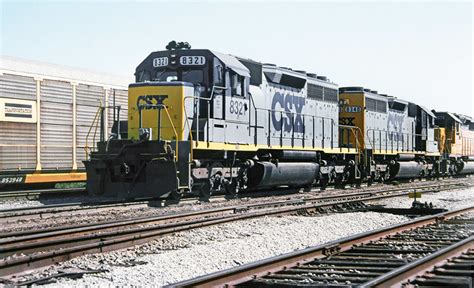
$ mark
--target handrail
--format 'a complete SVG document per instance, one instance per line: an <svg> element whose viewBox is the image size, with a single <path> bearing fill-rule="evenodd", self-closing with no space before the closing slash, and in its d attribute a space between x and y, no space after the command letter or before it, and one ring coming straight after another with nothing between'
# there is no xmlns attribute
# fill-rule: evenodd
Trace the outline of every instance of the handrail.
<svg viewBox="0 0 474 288"><path fill-rule="evenodd" d="M324 119L332 120L334 123L334 119L332 118L327 117L319 116L308 114L299 113L290 111L277 110L273 109L261 108L257 108L255 107L256 110L259 110L273 112L280 112L288 114L288 113L305 116L312 117L314 117Z"/></svg>
<svg viewBox="0 0 474 288"><path fill-rule="evenodd" d="M253 108L255 113L255 140L255 145L257 144L258 116L258 111L284 113L289 114L293 117L299 115L303 117L303 122L306 117L310 117L314 120L319 119L323 120L323 125L325 120L330 121L331 132L335 128L341 128L341 125L336 125L334 119L327 117L308 114L289 111L278 110L265 108L260 108L256 107L253 97L250 95L249 99L250 99L251 108ZM194 141L192 138L192 128L189 122L189 118L186 107L186 101L189 99L196 99L203 100L209 102L214 98L216 89L228 89L227 87L213 86L209 97L194 96L185 96L183 102L186 124L189 129L191 140L191 145L194 145ZM362 136L360 128L353 126L343 127L348 128L354 136L356 140L355 145L356 150L360 152L360 143L357 138L354 129L358 130ZM331 134L331 149L335 146L333 132ZM199 119L196 124L196 131L198 138L199 143ZM305 141L305 138L294 138L294 131L291 139L296 139ZM199 117L199 109L195 116ZM185 127L184 125L181 131L184 131ZM207 141L209 141L209 135L207 135ZM313 138L317 137L314 133ZM322 142L326 141L323 137ZM292 121L292 125L294 126L294 121ZM268 135L269 139L272 136ZM252 114L251 110L249 115ZM279 138L284 139L282 136ZM249 119L249 125L251 122ZM191 146L191 152L193 147ZM315 125L313 122L313 126ZM306 132L302 132L303 134ZM303 142L303 146L305 145Z"/></svg>
<svg viewBox="0 0 474 288"><path fill-rule="evenodd" d="M179 158L179 141L178 134L173 123L169 113L166 105L162 105L165 110L166 113L173 129L177 141L176 142L176 148L175 161L178 162ZM158 129L161 129L161 127L158 127Z"/></svg>
<svg viewBox="0 0 474 288"><path fill-rule="evenodd" d="M464 156L470 156L474 155L472 141L474 138L472 137L467 136L463 136L463 131L462 129L460 134L461 142L461 152L463 155ZM470 154L473 153L472 155Z"/></svg>
<svg viewBox="0 0 474 288"><path fill-rule="evenodd" d="M93 127L97 120L99 115L102 108L102 102L100 99L100 103L96 113L86 136L86 141L84 149L85 150L86 158L84 159L88 160L89 152L90 148L88 144L88 142L89 136ZM93 139L93 143L94 143L95 143L95 138L97 130L97 126L96 124ZM94 146L92 147L94 150L95 144L92 145Z"/></svg>
<svg viewBox="0 0 474 288"><path fill-rule="evenodd" d="M193 143L192 130L191 132L192 128L193 127L189 124L189 120L187 114L186 107L184 106L185 117L186 123L189 129L189 134L191 147L190 148L190 160L193 161ZM184 134L185 130L184 124L181 131L182 134L183 132Z"/></svg>
<svg viewBox="0 0 474 288"><path fill-rule="evenodd" d="M228 89L228 87L224 87L213 85L210 96L208 98L194 95L192 96L185 96L183 99L183 103L186 119L187 121L188 119L186 108L186 100L191 99L197 99L207 101L209 105L211 100L212 100L214 96L214 92L216 88L219 89L224 90ZM197 138L197 142L199 142L199 110L197 109L197 120L196 126ZM192 128L191 126L189 127L190 133L192 135ZM209 135L207 135L207 141L209 141ZM193 147L191 145L191 152ZM209 114L210 110L209 112L208 110L208 116ZM183 130L184 132L184 128L183 126ZM196 142L196 146L198 145ZM192 140L192 136L191 137Z"/></svg>
<svg viewBox="0 0 474 288"><path fill-rule="evenodd" d="M461 143L452 140L455 140L452 138L445 138L445 150L447 154L451 154L452 152L452 148L457 146L461 146L461 154L464 156L473 156L474 154L474 137L468 137L462 136L462 132L460 138Z"/></svg>
<svg viewBox="0 0 474 288"><path fill-rule="evenodd" d="M161 118L160 115L161 115L160 110L163 109L165 110L167 116L174 133L176 141L176 153L174 156L176 162L178 162L179 158L179 139L177 131L169 113L168 108L166 105L162 104L158 104L156 105L140 105L139 104L138 109L141 116L141 110L145 109L146 108L157 108L158 110L158 117ZM161 119L160 121L159 119L157 128L161 130ZM160 141L160 132L159 130L157 140Z"/></svg>
<svg viewBox="0 0 474 288"><path fill-rule="evenodd" d="M323 124L324 126L324 120L330 120L331 126L331 148L335 147L334 146L334 139L332 129L333 131L334 127L338 127L335 123L334 119L326 117L314 115L295 112L289 111L278 110L265 108L258 108L254 106L255 112L258 110L268 112L268 115L271 112L276 112L281 114L285 113L286 114L290 114L292 117L296 115L296 116L301 115L303 118L303 122L305 118L305 117L309 117L313 119L313 120L317 119L321 119L323 120ZM283 130L281 130L280 140L285 139L295 139L294 137L294 130L291 138L289 138L283 137ZM322 147L324 147L324 135L323 137L322 142ZM258 122L257 118L255 121L255 126L257 126ZM294 120L292 120L292 126L294 126ZM298 139L303 140L304 142L304 138L295 138ZM271 137L269 133L268 138L269 140ZM313 138L314 139L315 138L315 134L314 133ZM282 146L282 143L280 143L280 146ZM323 131L324 131L324 127L323 126ZM315 125L313 122L313 126ZM270 123L267 124L270 125ZM258 115L257 113L255 114Z"/></svg>
<svg viewBox="0 0 474 288"><path fill-rule="evenodd" d="M341 124L337 127L345 129L349 129L353 134L353 136L355 140L356 147L355 147L357 151L360 151L359 144L360 144L359 140L357 136L359 136L353 131L356 130L360 132L360 135L363 135L361 128L357 126L341 125Z"/></svg>
<svg viewBox="0 0 474 288"><path fill-rule="evenodd" d="M367 129L366 134L369 143L372 147L373 150L377 150L375 140L375 136L374 132L378 132L380 138L383 132L386 137L385 150L388 151L388 135L391 135L391 150L394 151L394 146L393 148L394 141L397 145L395 151L410 152L417 151L413 149L413 145L412 145L411 149L409 146L410 142L409 140L411 136L412 140L411 144L414 144L416 140L416 137L422 137L424 136L428 138L428 132L426 135L406 132L388 131L373 128ZM407 140L406 151L404 146L405 140L404 135L407 135ZM429 143L436 143L439 141L434 140L432 141L427 139L426 141ZM380 144L378 150L381 151L382 149L382 141L380 140ZM393 140L393 135L397 135L397 140ZM399 143L403 143L400 151ZM400 134L402 136L402 140L400 141L399 138ZM371 136L374 138L372 140Z"/></svg>
<svg viewBox="0 0 474 288"><path fill-rule="evenodd" d="M120 138L120 132L121 134L120 125L120 119L121 105L109 106L104 106L102 105L102 101L100 101L100 104L94 117L90 127L86 136L86 143L84 148L86 155L86 161L88 158L89 153L91 150L89 144L88 146L89 137L92 131L92 128L94 128L93 139L94 146L92 147L94 150L96 141L95 140L97 135L97 131L99 124L99 123L98 119L102 118L104 122L109 120L107 119L103 119L104 116L104 110L107 109L113 108L115 113L115 109L117 109L118 110L117 119L114 118L113 121L118 121L117 124L117 136L119 140ZM101 133L104 137L104 140L110 138L106 135L108 131L102 131L106 129L102 126L101 128Z"/></svg>

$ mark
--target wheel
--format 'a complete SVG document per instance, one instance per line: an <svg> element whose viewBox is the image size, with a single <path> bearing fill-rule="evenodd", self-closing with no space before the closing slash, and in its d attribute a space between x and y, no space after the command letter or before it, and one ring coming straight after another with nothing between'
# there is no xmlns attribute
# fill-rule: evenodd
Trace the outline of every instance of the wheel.
<svg viewBox="0 0 474 288"><path fill-rule="evenodd" d="M180 201L182 197L183 193L183 191L173 190L173 192L172 190L168 196L165 201L165 205L167 205L178 204Z"/></svg>
<svg viewBox="0 0 474 288"><path fill-rule="evenodd" d="M320 174L320 182L319 180L320 186L320 190L323 191L325 190L329 182L329 175L327 174Z"/></svg>
<svg viewBox="0 0 474 288"><path fill-rule="evenodd" d="M211 195L210 188L211 188L209 183L205 183L207 184L202 185L199 190L199 201L205 202L209 202L210 197Z"/></svg>
<svg viewBox="0 0 474 288"><path fill-rule="evenodd" d="M345 185L343 179L344 178L342 174L337 174L335 178L335 188L342 189L346 188L345 187Z"/></svg>
<svg viewBox="0 0 474 288"><path fill-rule="evenodd" d="M238 198L238 194L240 189L236 179L233 179L235 180L231 183L225 184L226 195L225 198L228 199L234 199Z"/></svg>

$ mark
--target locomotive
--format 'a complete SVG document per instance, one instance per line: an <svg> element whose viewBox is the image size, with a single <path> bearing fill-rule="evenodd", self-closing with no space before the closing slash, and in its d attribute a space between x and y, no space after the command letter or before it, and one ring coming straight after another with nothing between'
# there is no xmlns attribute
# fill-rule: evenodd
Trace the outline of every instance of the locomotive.
<svg viewBox="0 0 474 288"><path fill-rule="evenodd" d="M190 49L189 45L168 45L167 50L153 52L138 65L135 72L136 82L129 85L128 96L128 118L126 123L117 119L111 138L102 137L88 159L84 162L87 174L87 189L91 194L124 198L159 198L178 199L185 193L194 193L206 197L214 193L224 193L235 197L239 192L284 187L308 189L317 184L323 189L330 183L339 186L369 182L473 172L474 145L462 144L466 139L464 131L474 130L470 119L457 117L449 113L437 114L422 106L360 87L341 87L323 76L203 49ZM116 109L120 107L103 107L103 109ZM448 149L447 143L452 146L455 150ZM128 127L122 132L119 127Z"/></svg>

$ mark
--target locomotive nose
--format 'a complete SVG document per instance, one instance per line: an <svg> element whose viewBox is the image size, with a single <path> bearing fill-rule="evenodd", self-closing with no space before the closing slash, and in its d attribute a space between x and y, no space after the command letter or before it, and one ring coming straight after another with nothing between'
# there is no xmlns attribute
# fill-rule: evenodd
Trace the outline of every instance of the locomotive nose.
<svg viewBox="0 0 474 288"><path fill-rule="evenodd" d="M186 101L186 96L195 94L192 84L185 82L145 82L141 83L129 84L129 95L128 99L129 117L128 134L131 139L139 140L139 129L146 128L150 130L149 140L158 140L179 141L184 140L185 136L186 106L191 105L192 110L192 101Z"/></svg>
<svg viewBox="0 0 474 288"><path fill-rule="evenodd" d="M186 109L192 113L194 88L192 84L184 82L143 82L129 85L128 104L128 139L124 140L111 141L106 145L102 145L96 153L91 154L91 159L85 163L88 176L87 181L88 192L94 195L112 196L125 199L132 198L164 198L179 188L179 175L176 165L187 164L187 157L179 157L179 149L184 149L180 142L188 139L190 125L186 125ZM190 153L188 149L182 153Z"/></svg>

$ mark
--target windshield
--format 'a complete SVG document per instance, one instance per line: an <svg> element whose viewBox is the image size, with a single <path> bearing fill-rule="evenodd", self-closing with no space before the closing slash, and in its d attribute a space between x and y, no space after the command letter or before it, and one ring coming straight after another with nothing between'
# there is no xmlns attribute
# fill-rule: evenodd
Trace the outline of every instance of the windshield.
<svg viewBox="0 0 474 288"><path fill-rule="evenodd" d="M150 75L147 71L143 70L141 71L140 71L137 78L137 82L141 82L150 81Z"/></svg>
<svg viewBox="0 0 474 288"><path fill-rule="evenodd" d="M154 81L161 81L165 82L178 81L188 82L193 83L193 84L198 83L202 84L204 81L204 74L202 70L195 70L191 69L189 70L183 70L179 71L171 70L158 70L155 75Z"/></svg>
<svg viewBox="0 0 474 288"><path fill-rule="evenodd" d="M171 71L163 70L159 70L158 72L157 70L156 76L154 80L157 81L163 81L165 82L176 81L178 80L178 76L177 71Z"/></svg>
<svg viewBox="0 0 474 288"><path fill-rule="evenodd" d="M197 83L202 83L203 81L203 71L201 70L188 70L182 72L182 81L186 82Z"/></svg>

